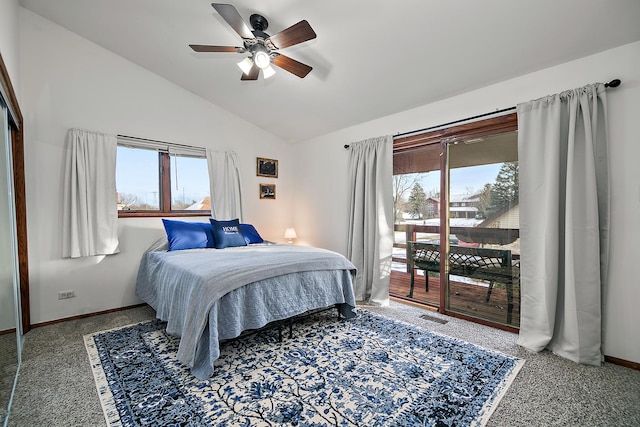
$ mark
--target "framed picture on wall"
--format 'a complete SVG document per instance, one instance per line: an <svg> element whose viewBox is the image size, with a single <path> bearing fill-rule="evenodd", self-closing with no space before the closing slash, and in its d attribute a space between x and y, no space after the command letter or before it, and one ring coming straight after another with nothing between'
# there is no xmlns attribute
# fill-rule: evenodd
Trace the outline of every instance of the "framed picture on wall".
<svg viewBox="0 0 640 427"><path fill-rule="evenodd" d="M263 158L257 158L257 176L277 178L278 176L278 160Z"/></svg>
<svg viewBox="0 0 640 427"><path fill-rule="evenodd" d="M260 184L260 199L276 199L276 185L274 184Z"/></svg>

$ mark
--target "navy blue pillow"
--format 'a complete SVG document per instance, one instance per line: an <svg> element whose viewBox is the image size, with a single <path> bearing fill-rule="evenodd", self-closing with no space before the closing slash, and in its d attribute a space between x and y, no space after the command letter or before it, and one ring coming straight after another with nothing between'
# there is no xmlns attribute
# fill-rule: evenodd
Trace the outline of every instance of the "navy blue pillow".
<svg viewBox="0 0 640 427"><path fill-rule="evenodd" d="M246 246L247 244L243 235L240 230L239 221L238 219L223 221L219 221L214 219L210 219L212 229L215 241L215 247L218 249L222 249L227 247Z"/></svg>
<svg viewBox="0 0 640 427"><path fill-rule="evenodd" d="M211 248L215 247L215 241L210 223L194 222L190 222L162 219L163 223L168 239L169 251L197 248Z"/></svg>
<svg viewBox="0 0 640 427"><path fill-rule="evenodd" d="M249 224L239 224L241 233L242 233L247 244L262 243L265 241L263 239L253 225Z"/></svg>

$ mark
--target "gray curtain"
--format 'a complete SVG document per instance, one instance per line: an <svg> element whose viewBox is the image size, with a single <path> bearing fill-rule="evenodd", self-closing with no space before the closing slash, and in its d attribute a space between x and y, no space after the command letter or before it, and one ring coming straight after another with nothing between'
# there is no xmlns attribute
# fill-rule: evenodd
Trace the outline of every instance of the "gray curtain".
<svg viewBox="0 0 640 427"><path fill-rule="evenodd" d="M521 290L521 323L518 344L533 351L549 350L572 361L599 366L602 360L602 308L607 276L609 251L609 185L606 96L604 84L594 84L518 105L518 138L520 182Z"/></svg>
<svg viewBox="0 0 640 427"><path fill-rule="evenodd" d="M389 284L393 243L393 195L392 184L393 162L393 141L390 135L350 144L349 155L350 209L347 256L357 268L355 287L356 300L367 302L374 305L389 305Z"/></svg>
<svg viewBox="0 0 640 427"><path fill-rule="evenodd" d="M117 136L79 129L69 129L65 146L66 153L63 216L63 257L73 258L100 255L119 253L119 244L117 230L116 182L115 178L116 168Z"/></svg>
<svg viewBox="0 0 640 427"><path fill-rule="evenodd" d="M241 197L240 177L237 157L235 152L207 150L207 158L210 181L211 213L211 217L221 220L225 220L238 218L242 223L243 217L243 211Z"/></svg>

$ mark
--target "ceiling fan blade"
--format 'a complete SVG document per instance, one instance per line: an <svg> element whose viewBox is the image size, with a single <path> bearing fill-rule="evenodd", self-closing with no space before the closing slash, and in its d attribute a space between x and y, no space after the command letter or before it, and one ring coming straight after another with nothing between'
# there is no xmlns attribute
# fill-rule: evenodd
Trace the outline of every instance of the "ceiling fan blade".
<svg viewBox="0 0 640 427"><path fill-rule="evenodd" d="M225 46L221 46L199 45L192 44L188 45L196 52L234 52L241 53L245 51L245 49L241 47Z"/></svg>
<svg viewBox="0 0 640 427"><path fill-rule="evenodd" d="M255 38L250 28L245 23L235 7L229 4L212 3L212 6L233 29L244 39L250 39Z"/></svg>
<svg viewBox="0 0 640 427"><path fill-rule="evenodd" d="M273 60L273 64L303 79L312 69L312 67L295 60L282 54L278 54Z"/></svg>
<svg viewBox="0 0 640 427"><path fill-rule="evenodd" d="M254 64L250 70L248 74L242 74L241 80L245 81L246 80L257 80L259 75L260 68L258 67Z"/></svg>
<svg viewBox="0 0 640 427"><path fill-rule="evenodd" d="M316 38L317 35L306 20L302 20L296 24L270 37L270 39L278 49L282 49L291 46Z"/></svg>

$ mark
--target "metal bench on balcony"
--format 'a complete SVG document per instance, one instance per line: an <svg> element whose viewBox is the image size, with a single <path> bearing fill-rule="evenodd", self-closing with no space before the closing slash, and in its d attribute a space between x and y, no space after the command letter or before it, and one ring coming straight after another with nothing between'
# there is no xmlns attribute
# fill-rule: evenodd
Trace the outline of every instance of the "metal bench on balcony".
<svg viewBox="0 0 640 427"><path fill-rule="evenodd" d="M489 302L493 288L495 282L504 284L506 288L507 300L507 323L511 323L513 308L513 283L519 281L519 266L512 263L512 255L510 250L475 248L451 245L449 252L449 265L448 274L466 277L490 282L489 283L485 302ZM425 271L425 288L428 293L428 271L440 272L440 245L433 243L409 241L408 246L411 280L409 298L413 297L415 274L415 268Z"/></svg>

